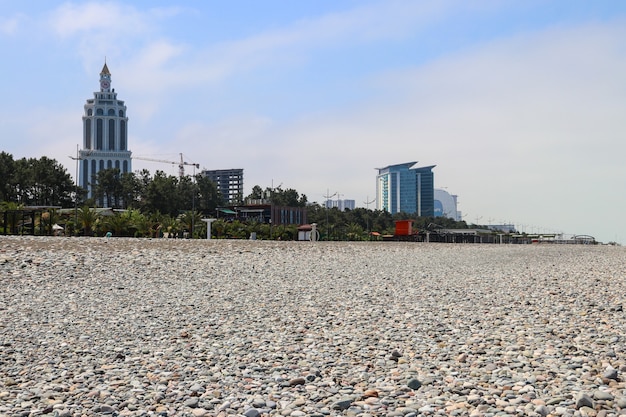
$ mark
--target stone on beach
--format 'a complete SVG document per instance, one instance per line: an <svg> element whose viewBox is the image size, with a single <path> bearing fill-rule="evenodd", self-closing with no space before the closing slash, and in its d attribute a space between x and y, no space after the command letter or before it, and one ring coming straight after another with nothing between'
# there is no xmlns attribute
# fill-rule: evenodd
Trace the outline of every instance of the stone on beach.
<svg viewBox="0 0 626 417"><path fill-rule="evenodd" d="M56 238L0 236L0 416L183 416L210 417L236 415L250 417L273 416L493 416L618 416L626 407L626 351L623 332L626 320L621 307L626 301L626 250L622 247L550 245L466 245L382 242L286 242L219 240Z"/></svg>

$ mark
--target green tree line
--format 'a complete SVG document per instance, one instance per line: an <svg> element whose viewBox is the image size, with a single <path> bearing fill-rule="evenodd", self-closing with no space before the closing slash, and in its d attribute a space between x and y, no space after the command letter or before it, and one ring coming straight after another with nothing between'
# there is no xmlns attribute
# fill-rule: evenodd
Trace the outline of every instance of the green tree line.
<svg viewBox="0 0 626 417"><path fill-rule="evenodd" d="M35 205L40 206L68 206L73 204L72 194L74 190L74 186L71 177L61 165L55 160L44 157L39 159L33 158L14 160L12 155L5 152L0 152L0 202L10 202L18 204L31 206Z"/></svg>
<svg viewBox="0 0 626 417"><path fill-rule="evenodd" d="M215 183L202 175L178 177L157 170L152 177L147 169L136 173L122 173L116 168L100 171L94 180L94 197L86 200L86 190L76 186L65 168L56 161L45 157L14 160L11 154L1 152L0 160L0 232L54 234L54 224L63 224L66 234L91 236L111 233L116 236L155 237L206 237L206 224L200 220L204 217L215 217L216 209L226 205ZM467 224L446 218L416 217L403 213L392 215L388 212L363 208L341 211L336 208L326 208L316 202L309 203L307 196L291 188L273 187L263 188L255 184L250 194L237 203L242 203L247 199L267 201L276 206L307 207L308 223L317 223L322 240L367 240L378 234L394 234L395 220L414 219L417 230L436 227L455 228L466 228ZM218 238L247 238L254 232L259 239L275 239L292 240L297 238L297 225L275 225L251 221L244 222L237 220L219 219L212 224L212 236ZM33 222L17 215L15 211L28 206L56 206L66 210L49 209L39 213ZM104 212L96 208L103 206L121 210Z"/></svg>

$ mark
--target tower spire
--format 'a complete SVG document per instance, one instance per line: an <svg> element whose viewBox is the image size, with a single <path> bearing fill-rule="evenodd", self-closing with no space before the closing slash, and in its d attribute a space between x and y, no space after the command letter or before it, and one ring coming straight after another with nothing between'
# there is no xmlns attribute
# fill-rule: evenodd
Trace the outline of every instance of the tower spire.
<svg viewBox="0 0 626 417"><path fill-rule="evenodd" d="M106 59L105 57L105 62L101 72L100 75L106 75L110 76L111 75L107 65L106 63Z"/></svg>

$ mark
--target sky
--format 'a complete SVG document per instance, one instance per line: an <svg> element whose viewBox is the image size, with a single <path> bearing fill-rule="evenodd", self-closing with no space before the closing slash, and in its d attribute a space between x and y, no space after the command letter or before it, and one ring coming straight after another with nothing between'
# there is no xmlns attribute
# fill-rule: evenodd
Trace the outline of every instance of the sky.
<svg viewBox="0 0 626 417"><path fill-rule="evenodd" d="M435 186L456 195L465 222L481 224L514 223L521 232L542 233L588 234L603 242L626 242L626 2L610 0L471 1L423 0L314 0L168 1L160 0L56 2L52 0L21 2L0 0L0 91L0 150L12 154L15 159L46 156L58 160L74 177L76 146L82 146L82 119L85 101L99 90L99 74L106 60L118 98L126 102L129 120L128 145L134 156L177 161L181 152L187 162L199 163L201 169L244 168L244 193L248 195L253 186L291 188L321 204L327 195L355 200L357 206L375 208L376 168L418 160L417 166L435 165ZM133 160L133 170L147 169L177 175L177 165Z"/></svg>

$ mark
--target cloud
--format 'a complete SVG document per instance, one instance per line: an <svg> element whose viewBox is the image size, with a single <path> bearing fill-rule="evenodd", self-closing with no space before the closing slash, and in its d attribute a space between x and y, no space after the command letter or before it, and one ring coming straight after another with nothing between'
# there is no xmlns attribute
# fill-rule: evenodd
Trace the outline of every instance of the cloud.
<svg viewBox="0 0 626 417"><path fill-rule="evenodd" d="M161 29L160 23L180 13L183 9L175 7L167 8L155 8L143 10L118 2L90 2L77 4L67 2L53 10L48 16L48 24L54 34L60 39L67 42L78 42L78 50L85 63L85 67L89 69L102 64L102 60L106 56L112 58L117 62L121 62L128 56L134 56L138 50L158 50L159 46L167 42L162 41L159 34Z"/></svg>
<svg viewBox="0 0 626 417"><path fill-rule="evenodd" d="M138 33L146 31L150 26L146 15L139 12L133 7L111 2L91 2L81 4L65 3L52 12L50 19L50 23L55 33L62 38L81 35L85 33L107 33L110 37L118 38L131 33Z"/></svg>
<svg viewBox="0 0 626 417"><path fill-rule="evenodd" d="M412 2L390 1L362 6L342 12L329 13L315 18L303 19L278 29L265 30L252 36L192 47L173 39L162 38L145 43L139 52L135 52L127 67L129 72L141 74L142 79L133 79L133 85L143 90L147 85L156 83L167 88L202 86L214 86L235 75L254 71L264 67L281 68L288 66L301 65L311 60L314 51L330 48L339 48L346 45L363 44L373 41L406 36L415 32L417 26L428 25L443 17L450 6L445 2L420 3L419 7ZM131 18L136 21L138 27L146 26L139 15L130 13ZM163 57L163 50L174 50L178 52L159 60L154 57Z"/></svg>
<svg viewBox="0 0 626 417"><path fill-rule="evenodd" d="M622 189L626 171L621 160L626 151L622 138L626 130L624 119L626 82L622 75L626 67L624 55L626 28L622 20L608 24L549 29L488 43L409 70L391 72L372 80L372 86L381 94L358 105L305 117L250 139L273 149L269 159L282 162L260 168L260 163L247 159L243 165L255 175L289 179L290 186L313 197L328 187L358 201L374 194L375 167L416 160L422 165L436 164L435 173L436 183L460 195L461 207L468 215L523 221L582 233L601 229L601 221L581 225L580 219L588 214L579 210L581 198L602 201ZM604 213L619 218L618 204L612 204ZM246 175L250 186L255 183L253 175Z"/></svg>
<svg viewBox="0 0 626 417"><path fill-rule="evenodd" d="M448 6L445 2L424 3L418 7L411 2L394 1L381 3L375 3L341 12L329 13L316 18L304 19L278 29L267 30L245 38L228 40L212 44L189 44L164 37L149 40L136 47L131 55L116 68L126 76L115 84L125 91L132 91L139 102L137 115L145 121L153 117L165 106L172 92L194 91L198 94L217 88L232 79L268 68L276 68L283 71L287 68L304 65L313 58L315 51L347 44L362 43L406 35L415 30L415 25L426 25L441 17ZM131 9L127 12L119 6L111 10L112 18L122 15L133 21L122 23L125 27L129 25L149 30L144 22L145 17ZM80 18L74 14L85 14L87 23L92 15L99 16L100 6L93 5L76 10L63 10L62 15L71 20ZM105 50L110 41L106 39L96 43L90 35L89 45L85 45L86 53L93 55L94 49ZM88 23L69 31L73 33L91 27ZM162 12L166 16L172 16L178 10Z"/></svg>
<svg viewBox="0 0 626 417"><path fill-rule="evenodd" d="M281 28L263 31L247 38L232 40L209 46L200 54L200 62L222 69L214 73L226 76L234 72L249 71L260 66L280 66L288 63L292 65L308 61L315 50L324 50L340 48L347 45L364 44L371 42L411 36L422 26L427 26L444 17L451 6L446 2L423 2L390 1L371 3L340 12L329 13L318 17L300 20Z"/></svg>
<svg viewBox="0 0 626 417"><path fill-rule="evenodd" d="M16 34L22 23L25 18L20 13L9 18L0 18L0 34L10 36Z"/></svg>

